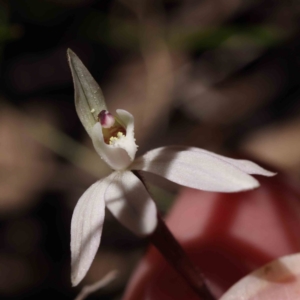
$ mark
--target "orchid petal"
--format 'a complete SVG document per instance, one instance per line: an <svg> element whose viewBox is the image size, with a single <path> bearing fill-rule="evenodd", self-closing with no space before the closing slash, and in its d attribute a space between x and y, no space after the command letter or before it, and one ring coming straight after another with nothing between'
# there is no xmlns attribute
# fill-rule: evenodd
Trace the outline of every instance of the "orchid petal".
<svg viewBox="0 0 300 300"><path fill-rule="evenodd" d="M112 169L116 170L120 170L124 169L129 165L131 164L132 160L127 151L123 148L119 147L115 147L111 145L105 143L103 136L102 129L100 123L96 123L92 129L91 133L91 137L93 142L94 147L96 151L100 156Z"/></svg>
<svg viewBox="0 0 300 300"><path fill-rule="evenodd" d="M136 159L130 167L133 170L141 170L151 172L166 178L169 180L185 186L207 191L224 192L235 192L247 190L255 188L259 186L258 181L251 176L247 174L248 172L267 176L273 175L273 173L269 172L250 162L231 159L197 148L181 147L172 146L155 149Z"/></svg>
<svg viewBox="0 0 300 300"><path fill-rule="evenodd" d="M80 293L79 293L75 299L76 300L82 300L86 299L89 295L105 287L109 284L114 280L115 280L118 274L118 271L114 270L112 270L97 282L90 285L84 286Z"/></svg>
<svg viewBox="0 0 300 300"><path fill-rule="evenodd" d="M114 145L107 144L104 140L102 128L99 122L94 125L91 132L91 136L95 149L100 156L112 169L117 170L122 170L127 168L132 162L134 160L137 149L137 145L135 144L134 131L134 119L132 115L126 111L118 109L117 112L118 116L118 120L125 129L126 131L126 136L122 136L122 138Z"/></svg>
<svg viewBox="0 0 300 300"><path fill-rule="evenodd" d="M78 57L72 50L68 49L67 53L75 90L75 104L77 113L82 123L89 135L91 135L91 131L93 126L98 120L98 114L103 110L107 110L103 94L99 86L86 68Z"/></svg>
<svg viewBox="0 0 300 300"><path fill-rule="evenodd" d="M118 119L122 125L123 125L126 130L126 136L123 142L124 143L119 146L121 146L126 150L132 161L134 160L136 152L137 152L137 146L135 142L136 141L134 137L134 119L133 115L126 111L121 109L119 109L115 111L117 112L119 118Z"/></svg>
<svg viewBox="0 0 300 300"><path fill-rule="evenodd" d="M152 233L156 227L157 223L157 213L156 206L143 184L132 172L128 171L122 172L115 172L116 176L107 189L105 195L105 199L106 205L113 215L117 218L119 222L137 235L142 236L147 235Z"/></svg>
<svg viewBox="0 0 300 300"><path fill-rule="evenodd" d="M197 148L192 147L188 150L197 152L206 153L226 162L234 166L244 172L248 174L259 175L270 177L276 175L276 173L267 170L261 167L255 163L251 161L239 159L235 159L223 156L209 151L198 148ZM178 149L176 150L182 150L185 148L180 146L175 146L173 147Z"/></svg>
<svg viewBox="0 0 300 300"><path fill-rule="evenodd" d="M105 207L104 194L110 180L110 176L102 180L98 181L88 188L80 198L74 210L71 225L71 241L72 273L71 277L73 286L76 286L83 278L86 274L90 266L99 247L105 212Z"/></svg>

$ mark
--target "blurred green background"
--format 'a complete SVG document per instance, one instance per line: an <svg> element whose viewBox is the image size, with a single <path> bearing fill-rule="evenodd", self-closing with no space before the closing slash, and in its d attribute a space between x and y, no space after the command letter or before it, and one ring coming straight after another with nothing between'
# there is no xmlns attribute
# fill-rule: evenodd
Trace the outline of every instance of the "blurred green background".
<svg viewBox="0 0 300 300"><path fill-rule="evenodd" d="M148 243L134 236L120 225L107 213L101 246L91 269L80 287L70 288L70 223L73 209L81 194L97 179L108 174L109 170L97 156L75 112L73 87L66 57L67 47L76 52L102 87L108 106L113 113L118 108L129 110L135 117L139 155L154 147L172 144L192 145L227 155L242 154L299 177L300 163L300 38L300 6L298 1L262 0L168 0L154 1L122 0L118 1L68 0L13 0L0 2L0 256L0 299L29 299L36 297L43 299L73 299L83 285L95 282L112 269L120 270L120 276L111 284L90 298L119 299L134 267L145 250ZM172 204L177 191L174 185L154 179L150 189L162 212L166 213Z"/></svg>

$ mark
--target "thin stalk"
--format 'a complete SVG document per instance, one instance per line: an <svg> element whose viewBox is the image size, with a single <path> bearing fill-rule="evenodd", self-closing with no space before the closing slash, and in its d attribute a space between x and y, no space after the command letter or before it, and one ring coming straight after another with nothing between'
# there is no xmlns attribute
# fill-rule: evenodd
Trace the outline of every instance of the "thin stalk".
<svg viewBox="0 0 300 300"><path fill-rule="evenodd" d="M150 241L159 251L163 256L177 271L186 281L189 285L199 297L202 300L215 300L214 296L212 295L205 282L204 276L200 271L191 261L183 249L177 241L166 225L162 218L158 214L158 224L156 229L153 234L149 236Z"/></svg>
<svg viewBox="0 0 300 300"><path fill-rule="evenodd" d="M158 223L156 228L154 232L147 237L150 241L158 250L162 255L177 272L185 279L188 284L194 291L198 295L200 300L215 300L215 298L210 291L206 283L203 275L199 268L194 264L192 262L184 250L172 234L159 214L157 216ZM137 171L132 171L142 182L148 191L147 186L141 174Z"/></svg>

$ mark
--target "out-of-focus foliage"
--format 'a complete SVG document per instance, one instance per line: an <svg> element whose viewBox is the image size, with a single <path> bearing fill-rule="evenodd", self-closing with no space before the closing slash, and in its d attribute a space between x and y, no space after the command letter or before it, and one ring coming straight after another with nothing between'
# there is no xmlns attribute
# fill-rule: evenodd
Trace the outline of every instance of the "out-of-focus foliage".
<svg viewBox="0 0 300 300"><path fill-rule="evenodd" d="M21 28L16 24L11 24L9 21L9 9L8 5L3 3L4 2L0 2L0 58L1 60L3 50L6 43L10 41L11 40L19 38L21 36L22 32Z"/></svg>

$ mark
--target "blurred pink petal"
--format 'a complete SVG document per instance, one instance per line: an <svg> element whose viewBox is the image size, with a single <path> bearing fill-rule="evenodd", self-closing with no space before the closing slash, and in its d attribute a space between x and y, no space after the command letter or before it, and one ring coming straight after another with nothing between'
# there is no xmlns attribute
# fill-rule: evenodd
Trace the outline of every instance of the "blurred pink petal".
<svg viewBox="0 0 300 300"><path fill-rule="evenodd" d="M300 291L300 253L283 257L282 257L272 262L253 272L238 282L223 295L220 300L232 300L236 299L255 300L264 300L268 299L277 300L295 300L299 299Z"/></svg>
<svg viewBox="0 0 300 300"><path fill-rule="evenodd" d="M192 260L199 266L209 280L209 284L215 295L219 297L232 285L250 272L281 256L300 251L300 237L299 233L300 217L300 211L299 200L300 190L291 189L283 180L282 175L277 178L261 178L261 187L256 190L233 194L212 193L188 189L183 189L175 205L167 219L168 226L187 252ZM155 249L151 247L148 253L137 269L131 280L124 298L125 300L160 299L170 299L174 300L185 299L198 299L183 280L165 261Z"/></svg>

